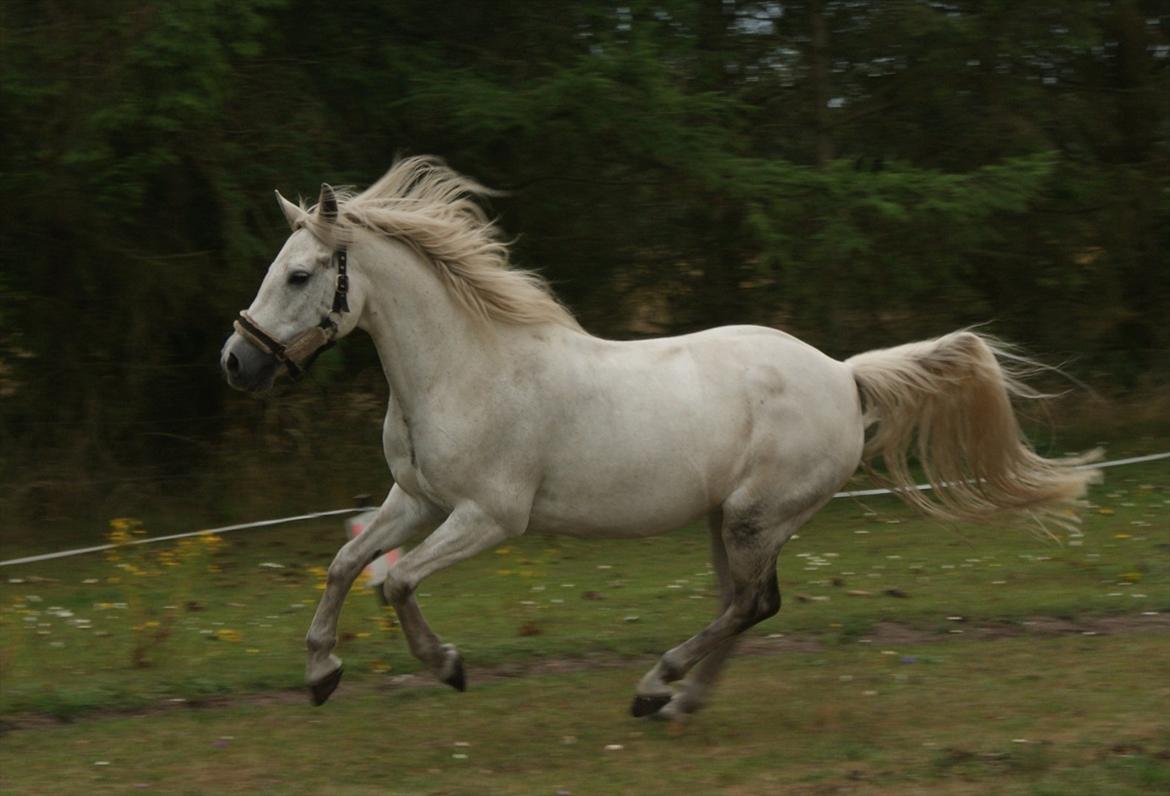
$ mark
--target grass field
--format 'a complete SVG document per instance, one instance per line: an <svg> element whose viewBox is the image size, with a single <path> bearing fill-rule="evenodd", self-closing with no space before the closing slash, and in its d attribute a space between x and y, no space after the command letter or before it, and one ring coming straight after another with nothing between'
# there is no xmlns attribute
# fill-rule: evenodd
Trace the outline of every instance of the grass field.
<svg viewBox="0 0 1170 796"><path fill-rule="evenodd" d="M462 695L431 688L389 689L396 676L417 670L388 613L363 589L351 595L340 623L347 676L327 707L312 711L301 699L303 636L328 562L341 540L340 522L287 526L165 548L138 546L109 561L99 555L4 569L0 592L0 718L14 728L0 743L0 786L13 793L124 792L141 784L161 792L331 792L455 793L654 792L690 787L689 792L792 792L1115 793L1165 792L1170 768L1170 635L1148 629L1101 636L972 639L975 625L1019 625L1036 617L1136 616L1170 610L1170 465L1159 463L1108 470L1106 483L1094 489L1081 534L1054 543L1020 529L968 526L950 528L916 518L890 497L834 501L787 546L779 567L784 609L751 633L817 640L816 650L737 658L711 709L677 735L664 726L624 717L634 684L655 655L691 634L712 616L714 583L707 562L705 531L696 527L654 539L598 542L531 537L481 556L425 582L419 600L436 630L464 651L472 691ZM866 636L890 622L928 632L929 644L877 649ZM566 670L476 682L477 674L545 659L563 662ZM227 705L199 710L159 706L205 703L214 697ZM38 716L78 720L68 727L45 724Z"/></svg>
<svg viewBox="0 0 1170 796"><path fill-rule="evenodd" d="M436 687L387 692L368 680L337 694L325 708L313 709L300 700L104 717L73 725L13 733L2 742L0 782L8 793L64 794L165 793L495 794L700 793L1048 794L1064 796L1166 792L1170 785L1168 648L1165 635L1136 635L951 642L886 650L861 645L735 660L716 701L706 713L683 728L625 718L629 690L648 659L616 668L484 682L464 695Z"/></svg>

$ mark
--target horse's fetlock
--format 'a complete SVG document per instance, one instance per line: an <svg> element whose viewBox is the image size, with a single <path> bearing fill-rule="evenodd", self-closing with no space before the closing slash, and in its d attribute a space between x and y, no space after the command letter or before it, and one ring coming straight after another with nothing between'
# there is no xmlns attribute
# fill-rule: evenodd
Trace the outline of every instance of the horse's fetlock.
<svg viewBox="0 0 1170 796"><path fill-rule="evenodd" d="M680 680L686 674L682 666L667 653L660 658L659 665L659 671L662 681L668 683Z"/></svg>
<svg viewBox="0 0 1170 796"><path fill-rule="evenodd" d="M330 582L341 582L347 579L349 575L356 567L358 563L349 559L351 558L343 553L339 553L330 564L327 571L327 580Z"/></svg>
<svg viewBox="0 0 1170 796"><path fill-rule="evenodd" d="M318 652L330 650L336 645L336 639L317 634L310 632L305 639L306 648L311 652Z"/></svg>

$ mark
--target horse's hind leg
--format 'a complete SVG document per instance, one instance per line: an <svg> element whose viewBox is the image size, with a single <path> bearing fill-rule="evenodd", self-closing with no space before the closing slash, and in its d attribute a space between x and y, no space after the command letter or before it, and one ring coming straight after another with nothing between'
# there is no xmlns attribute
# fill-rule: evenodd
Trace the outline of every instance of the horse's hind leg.
<svg viewBox="0 0 1170 796"><path fill-rule="evenodd" d="M782 511L766 514L760 504L755 502L729 501L723 507L722 541L726 552L727 574L730 581L730 597L719 617L697 634L664 654L656 665L639 682L631 710L634 716L646 716L657 712L673 700L676 694L670 684L681 679L704 658L715 655L699 674L701 678L698 694L708 686L722 664L739 634L759 622L776 614L780 607L780 596L776 574L776 560L782 544L822 505L808 506L794 515ZM676 707L682 712L689 699L684 696Z"/></svg>
<svg viewBox="0 0 1170 796"><path fill-rule="evenodd" d="M739 637L735 636L723 642L699 661L688 675L679 685L679 689L668 704L655 715L662 718L680 720L687 715L695 712L702 707L724 664L735 648ZM720 595L719 610L721 614L732 603L733 587L727 559L727 552L722 536L723 512L716 509L708 518L712 564L716 574Z"/></svg>

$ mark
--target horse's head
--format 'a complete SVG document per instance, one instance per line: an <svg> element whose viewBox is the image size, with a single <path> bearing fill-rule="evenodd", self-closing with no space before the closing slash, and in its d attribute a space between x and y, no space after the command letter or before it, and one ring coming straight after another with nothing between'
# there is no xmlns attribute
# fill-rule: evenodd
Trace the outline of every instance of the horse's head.
<svg viewBox="0 0 1170 796"><path fill-rule="evenodd" d="M281 208L293 232L269 268L252 303L235 322L234 331L222 347L220 363L227 381L233 388L253 392L263 391L271 386L282 365L294 379L302 375L318 354L352 329L356 321L349 309L350 297L346 247L342 238L329 233L336 230L338 200L332 188L324 184L316 207L307 211L276 194Z"/></svg>

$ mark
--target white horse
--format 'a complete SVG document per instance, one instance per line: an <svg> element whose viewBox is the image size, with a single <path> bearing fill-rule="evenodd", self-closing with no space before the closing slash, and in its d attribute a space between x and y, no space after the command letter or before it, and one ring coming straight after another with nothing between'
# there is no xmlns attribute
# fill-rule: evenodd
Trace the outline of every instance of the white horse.
<svg viewBox="0 0 1170 796"><path fill-rule="evenodd" d="M939 518L979 520L1007 511L1067 522L1092 473L1037 455L1022 441L1010 398L1030 393L1000 367L1004 352L986 337L967 331L836 361L787 333L741 325L655 340L620 343L585 333L537 275L509 267L507 249L475 199L487 190L431 158L402 159L371 188L357 195L323 186L315 207L277 199L293 231L222 351L221 366L231 386L252 392L268 389L283 364L295 378L319 349L361 327L375 343L390 390L382 444L395 483L367 531L342 547L328 570L327 585L308 632L306 680L314 704L323 704L339 683L343 664L333 653L341 604L359 572L379 554L425 534L425 538L398 561L383 586L412 651L443 683L465 689L462 656L429 628L413 596L421 581L437 571L526 532L618 538L662 533L706 516L723 603L715 621L665 654L637 685L632 714L679 718L699 708L739 633L779 611L776 559L784 543L863 465L883 460L886 479L906 501ZM935 491L915 491L906 459L912 447Z"/></svg>

